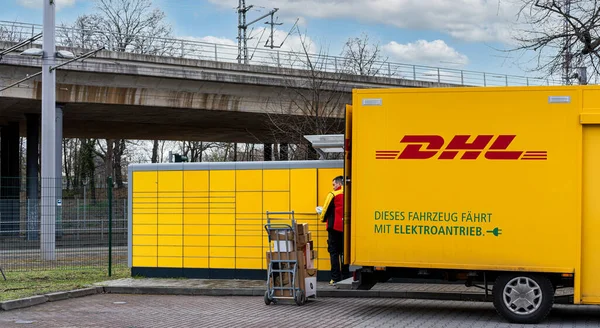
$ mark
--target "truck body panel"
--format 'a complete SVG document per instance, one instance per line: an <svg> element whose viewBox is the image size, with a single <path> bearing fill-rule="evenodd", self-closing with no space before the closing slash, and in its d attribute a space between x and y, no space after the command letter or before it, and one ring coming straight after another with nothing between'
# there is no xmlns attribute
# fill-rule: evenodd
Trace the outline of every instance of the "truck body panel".
<svg viewBox="0 0 600 328"><path fill-rule="evenodd" d="M358 266L540 272L575 275L575 303L599 301L600 284L593 281L594 273L600 269L600 242L592 238L600 229L600 204L593 202L600 194L600 172L596 172L600 159L600 136L594 123L600 123L600 88L570 87L398 89L354 90L352 106L351 146L351 265ZM586 229L582 235L582 223Z"/></svg>

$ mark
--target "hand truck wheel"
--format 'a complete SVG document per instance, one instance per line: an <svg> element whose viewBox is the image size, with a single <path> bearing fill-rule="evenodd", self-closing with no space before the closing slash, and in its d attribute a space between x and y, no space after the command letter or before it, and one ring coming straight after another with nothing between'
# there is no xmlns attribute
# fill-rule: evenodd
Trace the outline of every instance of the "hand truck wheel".
<svg viewBox="0 0 600 328"><path fill-rule="evenodd" d="M306 300L306 299L304 296L304 291L300 290L299 289L296 293L295 301L297 305L301 305L305 304Z"/></svg>
<svg viewBox="0 0 600 328"><path fill-rule="evenodd" d="M272 300L269 294L269 291L266 291L264 295L264 300L266 305L270 305L272 302Z"/></svg>

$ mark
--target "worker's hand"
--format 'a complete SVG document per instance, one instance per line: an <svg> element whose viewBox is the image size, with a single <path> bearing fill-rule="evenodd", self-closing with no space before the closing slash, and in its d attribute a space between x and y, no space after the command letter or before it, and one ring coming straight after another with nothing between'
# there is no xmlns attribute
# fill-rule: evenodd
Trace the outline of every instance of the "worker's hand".
<svg viewBox="0 0 600 328"><path fill-rule="evenodd" d="M317 206L316 209L317 214L321 215L323 208L321 206Z"/></svg>

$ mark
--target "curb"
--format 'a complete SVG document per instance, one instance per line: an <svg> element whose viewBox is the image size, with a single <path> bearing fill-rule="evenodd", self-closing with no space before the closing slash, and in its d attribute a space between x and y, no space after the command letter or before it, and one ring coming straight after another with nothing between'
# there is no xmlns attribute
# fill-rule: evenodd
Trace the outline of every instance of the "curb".
<svg viewBox="0 0 600 328"><path fill-rule="evenodd" d="M478 301L485 302L485 295L480 293L458 293L440 292L436 293L430 292L390 291L349 290L336 290L317 290L317 297L338 298L388 298L411 299L445 300L464 301ZM213 296L263 296L266 289L232 289L222 288L218 289L210 288L184 288L162 287L118 287L104 286L104 293L121 294L136 294L159 295L190 295ZM492 301L491 297L486 301Z"/></svg>
<svg viewBox="0 0 600 328"><path fill-rule="evenodd" d="M333 289L331 290L317 290L317 297L334 298L386 298L409 299L436 300L456 301L479 302L492 302L493 300L491 293L487 296L483 293L461 292L443 292L409 291L380 291L358 290ZM104 293L121 294L156 295L185 295L208 296L264 296L265 289L259 288L236 289L220 288L193 288L171 287L118 287L104 286ZM573 295L555 296L555 304L573 304Z"/></svg>
<svg viewBox="0 0 600 328"><path fill-rule="evenodd" d="M193 288L171 287L137 287L98 286L68 291L51 293L14 300L0 302L0 311L7 311L39 305L48 302L52 302L98 294L126 294L149 295L175 295L198 296L263 296L266 289L252 288L239 289L227 288ZM486 298L484 293L454 292L382 291L335 289L329 290L317 290L317 297L334 298L386 298L409 299L436 300L482 302L493 302L491 294ZM573 296L569 295L555 296L555 304L573 304Z"/></svg>
<svg viewBox="0 0 600 328"><path fill-rule="evenodd" d="M19 299L0 302L0 311L7 311L39 305L48 302L53 302L71 298L75 298L104 293L104 287L90 287L86 288L61 292L56 292L35 296Z"/></svg>

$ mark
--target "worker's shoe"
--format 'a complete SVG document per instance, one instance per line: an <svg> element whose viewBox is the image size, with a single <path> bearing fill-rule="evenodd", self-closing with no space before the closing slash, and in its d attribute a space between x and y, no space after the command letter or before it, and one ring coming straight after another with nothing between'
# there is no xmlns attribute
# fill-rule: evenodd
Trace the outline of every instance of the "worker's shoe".
<svg viewBox="0 0 600 328"><path fill-rule="evenodd" d="M335 286L336 284L337 283L333 280L330 280L329 285L331 286Z"/></svg>

